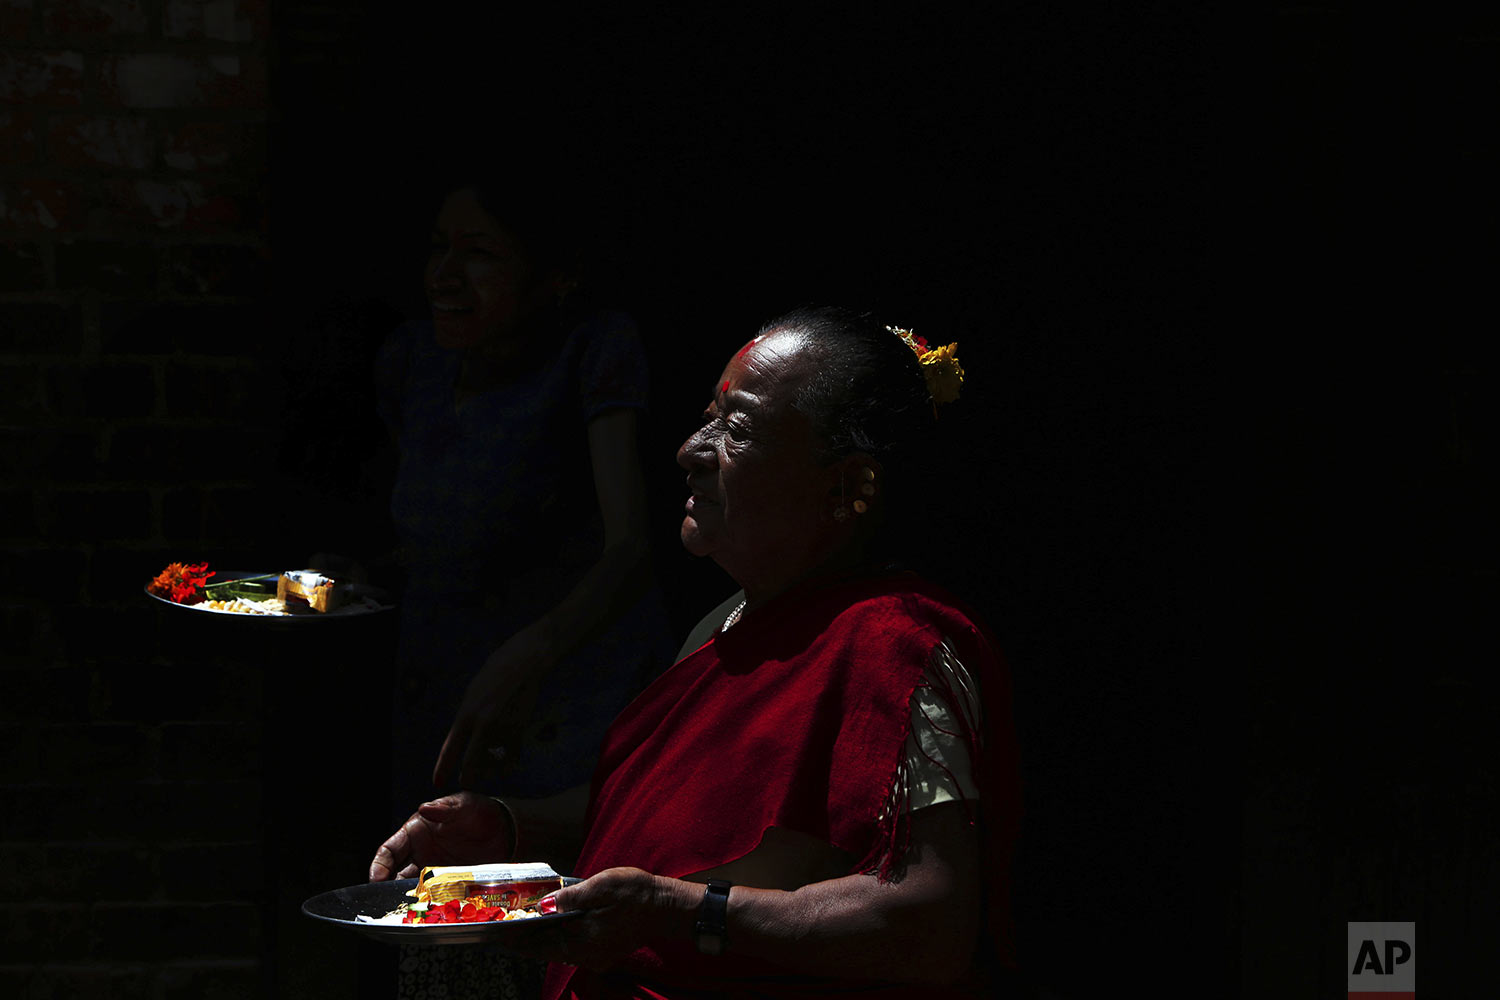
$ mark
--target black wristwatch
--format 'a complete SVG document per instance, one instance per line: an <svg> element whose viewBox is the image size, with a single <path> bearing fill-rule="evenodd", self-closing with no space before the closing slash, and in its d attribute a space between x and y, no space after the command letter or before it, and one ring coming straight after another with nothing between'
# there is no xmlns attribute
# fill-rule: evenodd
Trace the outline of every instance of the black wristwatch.
<svg viewBox="0 0 1500 1000"><path fill-rule="evenodd" d="M726 921L728 897L732 884L721 880L709 880L699 910L695 928L695 944L699 952L709 955L722 955L727 947L727 932Z"/></svg>

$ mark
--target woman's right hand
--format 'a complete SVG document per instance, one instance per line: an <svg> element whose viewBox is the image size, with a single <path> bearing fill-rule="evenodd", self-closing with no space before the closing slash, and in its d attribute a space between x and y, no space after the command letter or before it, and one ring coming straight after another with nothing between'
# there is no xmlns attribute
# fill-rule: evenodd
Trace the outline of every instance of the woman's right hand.
<svg viewBox="0 0 1500 1000"><path fill-rule="evenodd" d="M505 747L510 754L517 750L517 740L542 677L557 660L556 642L548 625L539 621L518 631L490 656L468 686L434 768L433 782L440 789L456 777L461 788L472 788L491 778L496 765L490 747Z"/></svg>
<svg viewBox="0 0 1500 1000"><path fill-rule="evenodd" d="M370 865L368 881L377 882L399 877L414 877L424 866L493 863L509 858L513 850L510 825L503 806L493 799L475 792L463 791L425 803L390 837L379 847Z"/></svg>

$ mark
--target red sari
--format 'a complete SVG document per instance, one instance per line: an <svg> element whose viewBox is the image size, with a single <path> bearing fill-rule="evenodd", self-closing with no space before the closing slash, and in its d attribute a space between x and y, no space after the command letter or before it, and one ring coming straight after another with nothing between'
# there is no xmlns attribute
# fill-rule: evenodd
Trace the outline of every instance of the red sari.
<svg viewBox="0 0 1500 1000"><path fill-rule="evenodd" d="M987 634L944 593L909 572L799 588L750 613L673 666L622 713L606 736L588 812L588 836L576 873L585 877L611 867L631 866L674 878L694 874L747 855L773 826L809 834L861 859L849 873L868 872L885 879L898 868L906 848L906 812L889 808L910 725L910 697L923 680L933 649L946 637L984 692L985 734L969 734L985 842L986 936L975 954L1004 969L1012 965L1008 907L1009 854L1020 808L1007 676ZM799 997L846 993L944 997L941 987L906 988L859 980L858 969L839 982L789 975L762 961L732 954L704 957L686 940L638 950L621 966L602 976L555 964L549 971L545 998L686 997L744 994Z"/></svg>

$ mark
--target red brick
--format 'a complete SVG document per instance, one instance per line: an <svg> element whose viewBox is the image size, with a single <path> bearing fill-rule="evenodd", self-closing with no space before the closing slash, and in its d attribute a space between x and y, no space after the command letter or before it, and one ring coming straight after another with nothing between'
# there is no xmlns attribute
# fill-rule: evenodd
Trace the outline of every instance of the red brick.
<svg viewBox="0 0 1500 1000"><path fill-rule="evenodd" d="M273 512L285 509L285 493L274 485L267 484L237 488L216 488L209 491L205 505L205 520L211 535L226 544L252 547L283 542L285 536L279 533L274 537L259 523L262 519L249 512Z"/></svg>
<svg viewBox="0 0 1500 1000"><path fill-rule="evenodd" d="M88 910L80 906L44 906L22 907L12 905L3 908L0 917L0 963L34 963L88 957L91 943L91 924Z"/></svg>
<svg viewBox="0 0 1500 1000"><path fill-rule="evenodd" d="M249 165L263 165L268 159L267 134L265 128L257 124L197 121L178 125L166 134L163 149L163 162L170 168L189 171L224 168L232 163L240 170Z"/></svg>
<svg viewBox="0 0 1500 1000"><path fill-rule="evenodd" d="M0 292L34 292L44 289L47 284L42 248L34 242L8 240L0 244ZM14 309L22 307L18 304L5 305L8 321Z"/></svg>
<svg viewBox="0 0 1500 1000"><path fill-rule="evenodd" d="M33 477L50 480L71 482L90 481L96 478L99 470L100 438L97 432L0 428L0 468L7 469L13 478L23 480Z"/></svg>
<svg viewBox="0 0 1500 1000"><path fill-rule="evenodd" d="M145 227L161 230L177 230L191 232L237 232L258 226L260 212L257 193L244 185L184 178L168 180L138 178L107 180L103 186L107 225Z"/></svg>
<svg viewBox="0 0 1500 1000"><path fill-rule="evenodd" d="M243 961L224 961L213 963L201 962L164 968L158 975L156 1000L256 1000L267 995L264 971L259 962Z"/></svg>
<svg viewBox="0 0 1500 1000"><path fill-rule="evenodd" d="M46 845L43 856L35 870L38 879L49 886L49 897L53 899L76 899L92 901L118 901L137 900L156 893L160 882L153 878L160 870L155 852L139 844L64 841ZM131 878L119 878L121 872L132 872Z"/></svg>
<svg viewBox="0 0 1500 1000"><path fill-rule="evenodd" d="M260 109L267 106L268 96L265 62L261 57L230 54L208 56L152 53L111 56L102 60L99 72L102 100L128 107L149 109L190 108Z"/></svg>
<svg viewBox="0 0 1500 1000"><path fill-rule="evenodd" d="M154 368L148 364L124 362L105 362L98 364L76 364L53 366L46 373L47 389L52 412L56 415L87 419L139 417L151 415L156 407L156 377Z"/></svg>
<svg viewBox="0 0 1500 1000"><path fill-rule="evenodd" d="M26 112L11 108L0 108L0 164L23 165L35 162L37 141L33 117Z"/></svg>
<svg viewBox="0 0 1500 1000"><path fill-rule="evenodd" d="M236 517L246 511L256 511L275 508L284 501L285 493L277 484L265 483L255 485L232 487L217 487L205 491L205 514L210 524Z"/></svg>
<svg viewBox="0 0 1500 1000"><path fill-rule="evenodd" d="M37 843L0 843L0 871L19 872L42 870L45 865L46 851L45 845ZM0 995L13 995L1 993Z"/></svg>
<svg viewBox="0 0 1500 1000"><path fill-rule="evenodd" d="M150 250L134 243L110 241L70 240L57 244L54 253L57 285L62 289L86 289L119 294L154 292L157 278L156 259Z"/></svg>
<svg viewBox="0 0 1500 1000"><path fill-rule="evenodd" d="M164 725L161 736L161 773L165 779L190 779L254 778L261 770L261 736L258 726L220 723Z"/></svg>
<svg viewBox="0 0 1500 1000"><path fill-rule="evenodd" d="M38 531L38 522L36 516L36 496L33 490L14 488L0 489L0 536L12 539L27 539L35 537Z"/></svg>
<svg viewBox="0 0 1500 1000"><path fill-rule="evenodd" d="M52 835L48 829L50 822L45 816L46 796L53 791L39 784L20 784L9 782L0 785L0 842L32 842L52 839Z"/></svg>
<svg viewBox="0 0 1500 1000"><path fill-rule="evenodd" d="M140 0L48 0L43 5L45 27L49 34L56 36L144 35L148 24L146 13Z"/></svg>
<svg viewBox="0 0 1500 1000"><path fill-rule="evenodd" d="M79 726L47 726L42 729L42 743L46 750L44 758L44 776L49 783L71 786L144 780L158 777L158 755L157 734L148 728L133 724L98 724Z"/></svg>
<svg viewBox="0 0 1500 1000"><path fill-rule="evenodd" d="M0 183L0 224L19 231L53 231L70 228L74 222L73 213L77 199L58 181L45 178L15 180Z"/></svg>
<svg viewBox="0 0 1500 1000"><path fill-rule="evenodd" d="M0 364L0 420L11 421L39 418L47 413L47 403L41 391L43 373L36 364ZM0 534L10 534L4 522L0 522Z"/></svg>
<svg viewBox="0 0 1500 1000"><path fill-rule="evenodd" d="M91 933L96 943L90 953L99 958L158 961L180 958L201 959L211 957L248 958L258 955L261 927L258 909L250 903L222 902L211 904L104 904L91 908L93 923Z"/></svg>
<svg viewBox="0 0 1500 1000"><path fill-rule="evenodd" d="M76 786L73 794L63 794L56 785L0 785L0 841L87 840L129 841L143 839L181 843L239 839L260 828L260 788L257 782L218 781L210 782L120 782Z"/></svg>
<svg viewBox="0 0 1500 1000"><path fill-rule="evenodd" d="M265 397L263 380L256 373L238 369L225 369L187 363L171 363L166 370L166 404L168 414L176 418L197 417L212 418L235 412L249 414L262 410L259 404Z"/></svg>
<svg viewBox="0 0 1500 1000"><path fill-rule="evenodd" d="M0 724L0 774L5 774L10 781L38 781L41 765L41 743L39 727L27 724Z"/></svg>
<svg viewBox="0 0 1500 1000"><path fill-rule="evenodd" d="M271 268L270 253L265 247L196 243L163 248L161 255L162 278L167 291L180 295L255 296L264 294L269 289Z"/></svg>
<svg viewBox="0 0 1500 1000"><path fill-rule="evenodd" d="M202 39L240 43L265 40L268 33L268 3L264 0L165 0L163 14L163 35L175 39Z"/></svg>
<svg viewBox="0 0 1500 1000"><path fill-rule="evenodd" d="M45 497L44 506L48 539L61 542L150 538L152 531L152 508L149 494L144 489L89 489L85 490L54 490Z"/></svg>
<svg viewBox="0 0 1500 1000"><path fill-rule="evenodd" d="M261 478L271 468L276 442L269 439L262 428L242 424L217 428L141 426L120 428L115 433L105 465L105 474L129 481L144 482L174 480L178 482L207 479L250 480Z"/></svg>
<svg viewBox="0 0 1500 1000"><path fill-rule="evenodd" d="M264 888L263 850L260 843L253 841L195 844L164 849L161 856L162 871L171 872L193 872L196 877L191 879L176 879L162 885L164 898L177 901L243 900L256 898Z"/></svg>
<svg viewBox="0 0 1500 1000"><path fill-rule="evenodd" d="M81 103L84 65L82 53L62 51L42 52L9 49L0 51L0 102L34 103L50 106L67 106Z"/></svg>
<svg viewBox="0 0 1500 1000"><path fill-rule="evenodd" d="M30 959L26 964L0 967L0 995L18 1000L150 1000L158 995L154 991L154 977L151 968L138 964L63 963L39 964Z"/></svg>
<svg viewBox="0 0 1500 1000"><path fill-rule="evenodd" d="M127 670L135 674L141 665L149 662L157 651L157 621L144 590L146 582L162 566L153 566L143 577L123 592L118 590L105 594L90 593L91 604L52 609L67 662L73 664L97 663L84 692L85 717L92 721L123 721L121 716L112 714L107 702L108 690L97 675L99 670Z"/></svg>
<svg viewBox="0 0 1500 1000"><path fill-rule="evenodd" d="M120 803L121 833L133 828L142 833L151 833L160 839L180 843L240 839L251 831L259 832L261 816L261 788L257 781L216 780L208 782L171 782L148 786L138 786L129 804ZM106 817L102 826L109 827Z"/></svg>
<svg viewBox="0 0 1500 1000"><path fill-rule="evenodd" d="M30 36L33 7L33 0L0 0L0 37L11 43L23 41Z"/></svg>
<svg viewBox="0 0 1500 1000"><path fill-rule="evenodd" d="M104 209L97 221L109 229L140 228L173 229L181 227L192 209L207 199L202 181L192 180L164 181L150 178L110 179L103 186Z"/></svg>
<svg viewBox="0 0 1500 1000"><path fill-rule="evenodd" d="M102 305L101 338L104 352L114 354L164 354L178 352L200 355L245 356L248 345L258 344L269 324L261 309L247 304L184 304L160 305L135 302L115 302Z"/></svg>
<svg viewBox="0 0 1500 1000"><path fill-rule="evenodd" d="M190 663L157 663L148 667L102 666L97 670L92 686L94 709L100 720L132 720L155 723L191 721L258 722L263 700L261 671L243 669L208 669L200 656ZM149 616L159 621L162 640L169 652L177 651L182 634L177 626L187 624L189 616L202 614L163 607L163 614ZM225 633L217 632L221 640Z"/></svg>
<svg viewBox="0 0 1500 1000"><path fill-rule="evenodd" d="M26 667L25 674L30 678L41 658L36 654L40 636L47 630L48 615L43 609L18 603L0 604L0 663ZM29 717L33 709L28 695L33 685L30 679L21 684L20 671L6 669L7 680L17 685L17 697L0 703L0 721L12 721L16 718Z"/></svg>
<svg viewBox="0 0 1500 1000"><path fill-rule="evenodd" d="M161 535L168 545L188 543L202 543L204 520L203 490L193 487L167 490L162 499L161 512Z"/></svg>
<svg viewBox="0 0 1500 1000"><path fill-rule="evenodd" d="M87 671L78 667L62 666L34 668L28 690L32 698L28 706L31 721L54 723L83 723L89 721L90 677Z"/></svg>
<svg viewBox="0 0 1500 1000"><path fill-rule="evenodd" d="M41 594L53 600L65 600L71 595L77 594L86 569L86 557L81 552L52 549L0 549L0 591L16 599L23 599Z"/></svg>
<svg viewBox="0 0 1500 1000"><path fill-rule="evenodd" d="M4 308L7 334L10 338L9 355L50 355L77 356L82 347L83 331L77 304L32 303L5 303Z"/></svg>
<svg viewBox="0 0 1500 1000"><path fill-rule="evenodd" d="M63 167L101 167L144 169L152 165L153 153L149 123L145 117L115 117L67 115L53 117L47 130L50 162Z"/></svg>

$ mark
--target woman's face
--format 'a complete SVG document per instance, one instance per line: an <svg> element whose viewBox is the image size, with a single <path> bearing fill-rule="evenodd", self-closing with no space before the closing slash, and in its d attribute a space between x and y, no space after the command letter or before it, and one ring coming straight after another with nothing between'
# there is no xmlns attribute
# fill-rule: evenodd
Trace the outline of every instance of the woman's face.
<svg viewBox="0 0 1500 1000"><path fill-rule="evenodd" d="M447 197L435 222L425 274L425 288L431 309L436 339L442 347L459 350L505 339L519 331L535 309L547 301L548 292L533 281L532 270L517 241L481 205L473 190L460 190Z"/></svg>
<svg viewBox="0 0 1500 1000"><path fill-rule="evenodd" d="M774 591L820 563L832 546L830 491L837 491L838 471L819 462L816 437L809 419L791 406L792 397L813 369L795 332L777 331L750 342L731 359L720 377L702 425L678 450L677 461L686 471L690 494L681 528L682 543L693 554L710 556L751 593L756 588Z"/></svg>

